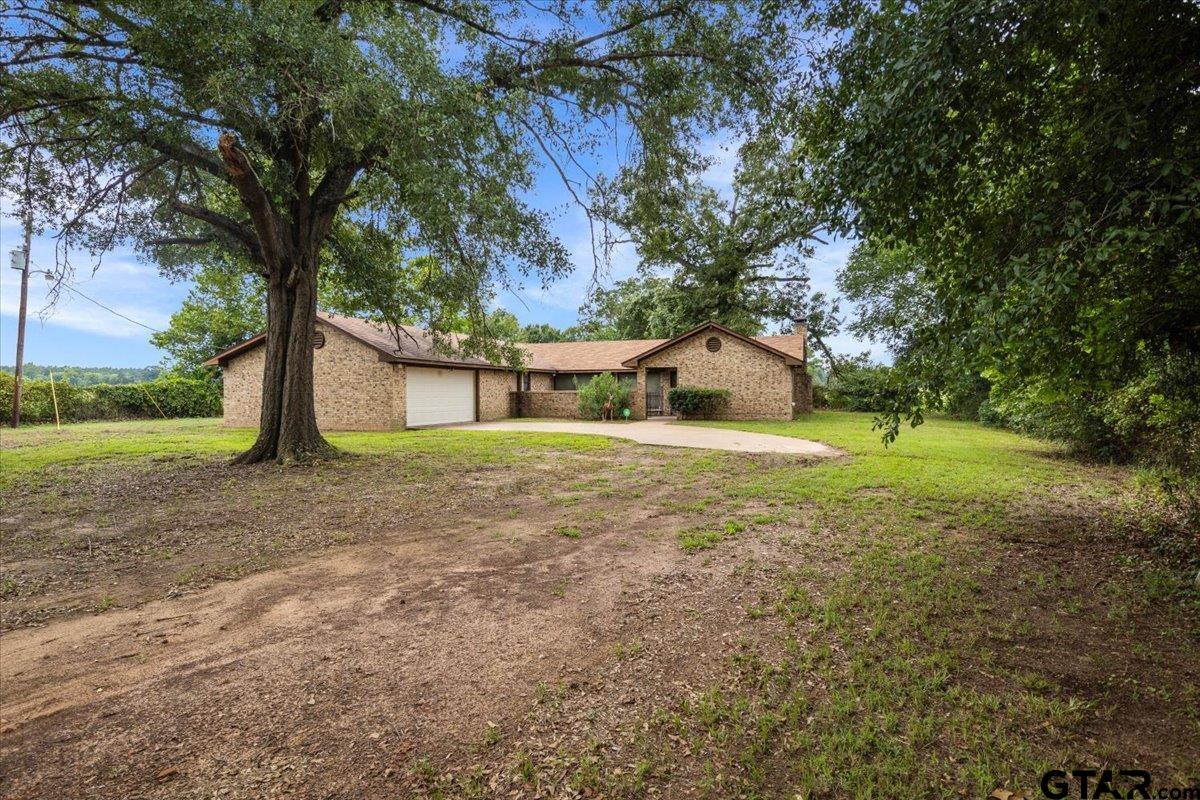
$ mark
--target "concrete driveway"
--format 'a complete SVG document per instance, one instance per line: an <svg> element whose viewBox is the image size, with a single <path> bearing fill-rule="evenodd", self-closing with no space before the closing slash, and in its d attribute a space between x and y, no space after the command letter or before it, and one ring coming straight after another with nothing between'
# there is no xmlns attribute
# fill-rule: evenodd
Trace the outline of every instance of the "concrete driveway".
<svg viewBox="0 0 1200 800"><path fill-rule="evenodd" d="M813 456L833 456L839 454L837 450L821 443L797 438L744 431L673 424L669 421L659 420L607 423L603 422L557 420L504 420L493 422L446 426L457 429L547 432L601 435L632 440L644 444L757 453L786 453Z"/></svg>

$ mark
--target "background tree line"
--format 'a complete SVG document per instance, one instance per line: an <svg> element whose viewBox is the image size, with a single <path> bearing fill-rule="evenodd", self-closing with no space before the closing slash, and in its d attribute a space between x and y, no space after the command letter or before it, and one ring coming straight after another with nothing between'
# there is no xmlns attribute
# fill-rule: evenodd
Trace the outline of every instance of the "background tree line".
<svg viewBox="0 0 1200 800"><path fill-rule="evenodd" d="M107 384L118 385L152 380L163 374L167 370L164 366L130 367L87 367L40 365L27 361L23 371L26 378L33 380L48 380L51 376L74 386L90 386L98 384ZM13 366L0 366L0 373L11 375L15 372Z"/></svg>

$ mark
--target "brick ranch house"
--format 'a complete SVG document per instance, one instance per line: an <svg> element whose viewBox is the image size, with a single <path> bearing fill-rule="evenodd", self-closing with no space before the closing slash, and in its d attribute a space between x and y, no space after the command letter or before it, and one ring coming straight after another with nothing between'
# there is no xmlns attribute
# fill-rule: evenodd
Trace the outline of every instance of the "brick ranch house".
<svg viewBox="0 0 1200 800"><path fill-rule="evenodd" d="M318 313L314 336L314 385L318 424L324 430L387 430L476 421L490 421L515 416L572 418L579 416L575 384L607 371L634 385L630 405L634 420L670 414L667 391L676 385L729 389L731 399L722 418L784 420L812 411L811 380L807 372L804 328L784 336L748 337L711 322L669 340L597 341L522 345L527 354L524 371L516 371L476 358L447 356L434 351L430 337L422 329L410 328L400 346L385 328L357 318ZM213 356L206 364L220 366L224 374L224 423L229 426L256 427L259 423L265 335L261 334Z"/></svg>

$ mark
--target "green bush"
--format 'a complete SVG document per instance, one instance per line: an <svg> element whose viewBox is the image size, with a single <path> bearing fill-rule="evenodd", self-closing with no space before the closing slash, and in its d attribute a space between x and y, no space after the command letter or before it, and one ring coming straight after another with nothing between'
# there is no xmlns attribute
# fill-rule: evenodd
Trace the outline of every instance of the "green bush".
<svg viewBox="0 0 1200 800"><path fill-rule="evenodd" d="M23 421L36 423L53 422L55 418L54 401L56 396L61 421L69 421L80 418L82 410L90 399L90 392L87 388L73 386L64 380L55 380L52 393L50 380L24 380L21 405L21 416ZM11 411L13 394L15 389L15 377L7 373L0 373L0 409L6 419Z"/></svg>
<svg viewBox="0 0 1200 800"><path fill-rule="evenodd" d="M54 381L60 420L64 422L109 419L218 416L222 410L221 385L208 379L165 377L141 383L114 385L74 386L64 381ZM20 415L25 423L45 423L54 421L54 403L49 380L24 380ZM0 405L6 411L11 408L15 380L12 375L0 373Z"/></svg>
<svg viewBox="0 0 1200 800"><path fill-rule="evenodd" d="M1023 433L1068 444L1076 454L1095 459L1137 463L1161 490L1162 500L1182 531L1200 530L1200 388L1200 357L1166 350L1145 355L1130 369L1127 380L1105 392L1064 390L1046 381L996 380L987 402L980 409L981 422L1002 425ZM1200 564L1200 551L1193 533L1189 536L1193 569Z"/></svg>
<svg viewBox="0 0 1200 800"><path fill-rule="evenodd" d="M957 382L953 382L944 392L942 403L946 414L954 419L983 421L984 417L991 411L985 407L990 393L991 383L987 378L977 374L973 374Z"/></svg>
<svg viewBox="0 0 1200 800"><path fill-rule="evenodd" d="M838 365L838 369L832 373L823 394L826 407L839 410L860 411L880 411L888 407L890 367L866 363L864 358L846 360Z"/></svg>
<svg viewBox="0 0 1200 800"><path fill-rule="evenodd" d="M95 387L95 405L116 417L199 417L220 415L222 407L220 386L212 380L201 378L167 377L139 384L101 385Z"/></svg>
<svg viewBox="0 0 1200 800"><path fill-rule="evenodd" d="M622 418L622 410L628 406L632 386L627 382L621 381L608 371L595 376L581 386L576 383L580 413L584 419L601 419L604 403L611 397L614 405L614 418Z"/></svg>
<svg viewBox="0 0 1200 800"><path fill-rule="evenodd" d="M813 408L819 410L830 408L827 385L819 384L814 382L812 387L813 395Z"/></svg>
<svg viewBox="0 0 1200 800"><path fill-rule="evenodd" d="M730 390L713 388L677 386L669 390L668 397L671 408L682 417L695 419L714 418L727 407L731 396Z"/></svg>

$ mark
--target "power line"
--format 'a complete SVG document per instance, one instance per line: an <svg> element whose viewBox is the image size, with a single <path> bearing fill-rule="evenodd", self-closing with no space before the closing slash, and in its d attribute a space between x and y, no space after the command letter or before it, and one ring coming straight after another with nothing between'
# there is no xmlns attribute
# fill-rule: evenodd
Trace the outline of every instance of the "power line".
<svg viewBox="0 0 1200 800"><path fill-rule="evenodd" d="M107 311L123 319L148 330L157 333L161 331L132 318L106 305L63 281L60 281L58 285L80 296ZM37 271L51 278L55 276L48 270L42 269Z"/></svg>

